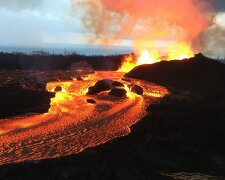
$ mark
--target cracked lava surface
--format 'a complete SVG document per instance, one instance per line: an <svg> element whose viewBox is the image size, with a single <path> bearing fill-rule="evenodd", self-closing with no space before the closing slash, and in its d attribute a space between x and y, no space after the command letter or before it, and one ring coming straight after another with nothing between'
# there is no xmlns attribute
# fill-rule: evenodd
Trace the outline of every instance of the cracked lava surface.
<svg viewBox="0 0 225 180"><path fill-rule="evenodd" d="M83 81L51 82L47 83L47 90L52 92L58 86L62 87L62 91L56 93L55 97L51 99L51 106L48 113L8 119L0 119L0 164L18 163L25 161L36 160L59 157L78 153L89 147L93 147L104 143L115 138L127 135L130 131L130 127L136 123L146 115L145 108L155 100L169 93L166 88L142 81L138 80L130 79L126 81L121 80L123 73L115 72L106 72L102 71L91 75ZM86 95L88 87L93 86L97 81L104 79L110 79L119 81L125 84L127 92L127 98L118 98L111 96L106 92L103 92L97 95ZM144 90L144 96L139 96L129 91L128 87L130 83L142 86ZM90 104L85 101L88 99L93 99L98 103Z"/></svg>

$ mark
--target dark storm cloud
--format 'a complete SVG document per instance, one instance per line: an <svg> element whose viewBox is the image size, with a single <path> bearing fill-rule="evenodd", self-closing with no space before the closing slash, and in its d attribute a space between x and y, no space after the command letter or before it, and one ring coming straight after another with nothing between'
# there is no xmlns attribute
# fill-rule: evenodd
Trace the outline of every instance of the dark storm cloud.
<svg viewBox="0 0 225 180"><path fill-rule="evenodd" d="M214 0L215 6L217 11L221 11L219 12L224 11L225 13L225 0Z"/></svg>

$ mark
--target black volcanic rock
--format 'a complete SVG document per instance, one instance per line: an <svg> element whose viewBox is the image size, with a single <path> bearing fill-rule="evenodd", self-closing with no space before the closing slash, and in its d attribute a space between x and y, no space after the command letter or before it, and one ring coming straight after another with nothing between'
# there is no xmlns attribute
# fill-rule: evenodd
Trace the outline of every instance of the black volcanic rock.
<svg viewBox="0 0 225 180"><path fill-rule="evenodd" d="M112 85L114 86L112 87L124 87L124 84L118 81L113 81Z"/></svg>
<svg viewBox="0 0 225 180"><path fill-rule="evenodd" d="M112 87L112 85L113 81L108 79L103 79L105 80L101 80L97 82L94 86L90 87L89 88L87 93L88 95L92 95L97 94L103 91L107 91L111 89Z"/></svg>
<svg viewBox="0 0 225 180"><path fill-rule="evenodd" d="M92 104L96 104L97 102L93 99L87 99L87 101L86 99L87 103Z"/></svg>
<svg viewBox="0 0 225 180"><path fill-rule="evenodd" d="M54 91L57 92L61 92L62 91L62 87L58 86L57 86Z"/></svg>
<svg viewBox="0 0 225 180"><path fill-rule="evenodd" d="M168 61L170 62L164 61L149 65L142 65L135 68L125 75L125 77L132 78L140 79L148 81L171 88L179 89L193 92L206 93L215 93L215 91L223 91L225 88L225 65L221 63L203 56L201 53L190 59L179 61L181 60Z"/></svg>
<svg viewBox="0 0 225 180"><path fill-rule="evenodd" d="M0 108L0 118L10 116L15 116L20 114L33 113L45 113L49 111L51 99L55 96L55 93L47 92L46 87L47 82L59 81L57 80L66 81L71 80L71 77L75 77L77 75L72 71L17 71L0 71L0 101L1 99Z"/></svg>
<svg viewBox="0 0 225 180"><path fill-rule="evenodd" d="M78 80L76 81L83 81L83 79L79 76L75 78Z"/></svg>
<svg viewBox="0 0 225 180"><path fill-rule="evenodd" d="M126 97L126 93L127 93L125 89L115 88L113 89L109 92L109 96L110 95L117 97Z"/></svg>
<svg viewBox="0 0 225 180"><path fill-rule="evenodd" d="M131 92L136 93L138 95L143 95L144 91L143 88L137 85L135 85L131 88Z"/></svg>
<svg viewBox="0 0 225 180"><path fill-rule="evenodd" d="M108 91L114 89L123 88L124 86L124 84L118 81L114 81L109 79L103 79L105 80L101 80L97 82L94 86L90 87L89 88L87 94L88 95L92 95L97 94L104 91Z"/></svg>
<svg viewBox="0 0 225 180"><path fill-rule="evenodd" d="M43 113L47 112L50 107L50 103L51 99L55 96L55 94L50 92L32 89L23 88L18 85L20 84L11 84L13 85L9 85L0 87L0 97L1 101L0 106L0 118L6 117L8 116L12 116L25 113Z"/></svg>

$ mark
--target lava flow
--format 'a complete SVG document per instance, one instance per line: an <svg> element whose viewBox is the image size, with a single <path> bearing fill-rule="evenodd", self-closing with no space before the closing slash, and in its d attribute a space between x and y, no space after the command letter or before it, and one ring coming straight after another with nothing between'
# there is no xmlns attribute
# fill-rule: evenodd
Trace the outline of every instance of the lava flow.
<svg viewBox="0 0 225 180"><path fill-rule="evenodd" d="M0 120L0 164L16 163L25 161L59 157L80 152L89 147L97 146L115 138L126 135L130 132L130 127L146 115L145 108L159 97L163 97L168 92L166 88L149 83L130 79L129 82L121 80L123 73L115 72L97 72L86 80L80 81L56 82L51 82L47 84L47 91L55 91L55 87L61 87L61 92L57 92L55 96L51 101L51 106L48 113L37 115ZM101 79L112 79L123 83L127 91L127 97L119 98L109 95L107 91L94 95L86 95L87 89ZM131 92L129 88L131 84L135 84L143 87L144 91L144 95L140 96ZM87 103L87 99L92 99L98 103L92 104Z"/></svg>

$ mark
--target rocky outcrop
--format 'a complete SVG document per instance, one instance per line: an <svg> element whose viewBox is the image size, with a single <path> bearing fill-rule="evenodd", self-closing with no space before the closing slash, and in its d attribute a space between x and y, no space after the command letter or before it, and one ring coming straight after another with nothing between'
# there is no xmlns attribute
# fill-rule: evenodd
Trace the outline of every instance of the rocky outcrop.
<svg viewBox="0 0 225 180"><path fill-rule="evenodd" d="M61 92L62 91L62 87L58 86L53 90L56 92Z"/></svg>
<svg viewBox="0 0 225 180"><path fill-rule="evenodd" d="M124 87L124 84L118 81L114 81L109 79L103 79L105 80L101 80L97 82L94 86L90 87L89 88L87 94L88 95L94 95L104 91L109 91L115 88L122 87L120 88Z"/></svg>
<svg viewBox="0 0 225 180"><path fill-rule="evenodd" d="M124 87L124 84L118 81L113 81L112 86L115 87Z"/></svg>
<svg viewBox="0 0 225 180"><path fill-rule="evenodd" d="M203 56L202 54L198 54L193 58L188 59L180 61L181 60L167 61L163 61L158 63L147 65L142 65L135 68L125 75L125 77L130 78L140 79L144 80L167 87L171 89L179 89L187 91L207 94L211 94L216 92L223 91L225 86L225 65L221 63Z"/></svg>
<svg viewBox="0 0 225 180"><path fill-rule="evenodd" d="M82 77L78 76L77 78L76 76L77 81L83 81Z"/></svg>
<svg viewBox="0 0 225 180"><path fill-rule="evenodd" d="M131 92L132 92L138 95L143 95L144 91L142 87L137 85L135 85L131 88Z"/></svg>
<svg viewBox="0 0 225 180"><path fill-rule="evenodd" d="M97 102L93 99L86 99L86 102L90 104L96 104Z"/></svg>
<svg viewBox="0 0 225 180"><path fill-rule="evenodd" d="M125 89L119 88L116 88L112 89L109 93L109 95L117 97L126 97L126 93L127 93Z"/></svg>
<svg viewBox="0 0 225 180"><path fill-rule="evenodd" d="M113 81L108 79L103 79L105 80L101 80L97 82L94 86L90 87L89 88L87 94L88 95L92 95L97 94L103 91L109 91L112 87L112 85Z"/></svg>
<svg viewBox="0 0 225 180"><path fill-rule="evenodd" d="M50 101L52 97L56 94L41 90L31 89L20 87L19 85L15 85L11 84L13 85L9 85L2 87L0 87L0 97L1 101L0 106L0 118L3 118L8 116L12 116L20 114L31 113L47 113L50 107Z"/></svg>

